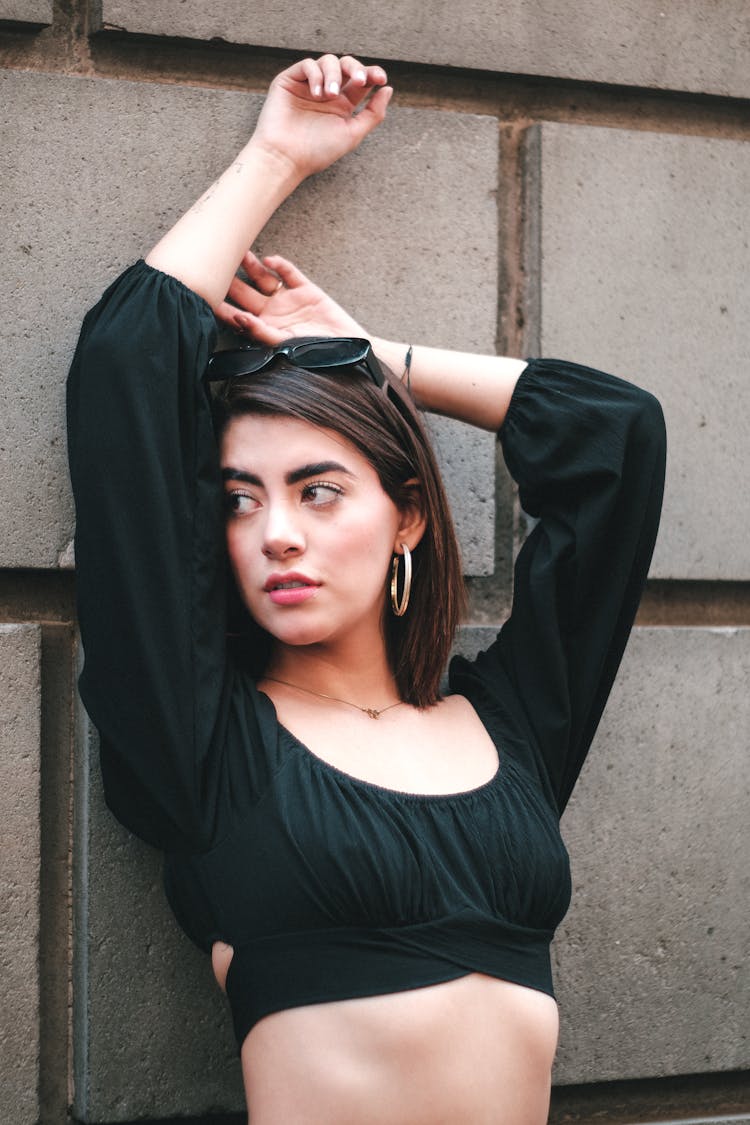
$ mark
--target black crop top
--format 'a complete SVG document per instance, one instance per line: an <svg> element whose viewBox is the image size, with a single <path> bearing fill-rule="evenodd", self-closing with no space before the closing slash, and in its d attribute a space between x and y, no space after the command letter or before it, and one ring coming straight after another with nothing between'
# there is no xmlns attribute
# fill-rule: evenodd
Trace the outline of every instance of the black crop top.
<svg viewBox="0 0 750 1125"><path fill-rule="evenodd" d="M127 828L167 852L165 877L168 899L183 929L206 952L217 938L235 946L227 984L238 1043L266 1013L306 1004L417 988L478 971L553 994L548 944L570 901L569 869L558 823L598 724L633 621L652 553L663 487L665 440L660 406L651 395L607 374L555 360L531 360L518 382L500 438L525 511L539 520L516 560L513 612L490 649L471 662L459 657L451 663L451 689L468 697L499 750L499 768L490 782L465 793L429 796L400 793L351 777L317 757L277 721L273 705L225 650L225 573L222 496L210 407L202 377L216 334L208 304L178 281L139 261L111 286L85 320L68 385L69 454L77 511L76 554L79 618L85 653L80 694L101 736L102 767L107 803Z"/></svg>

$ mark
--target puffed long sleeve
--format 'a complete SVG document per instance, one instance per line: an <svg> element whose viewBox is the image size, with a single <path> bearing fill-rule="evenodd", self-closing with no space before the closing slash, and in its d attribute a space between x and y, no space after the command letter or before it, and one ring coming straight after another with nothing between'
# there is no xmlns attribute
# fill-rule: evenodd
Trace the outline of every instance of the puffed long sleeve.
<svg viewBox="0 0 750 1125"><path fill-rule="evenodd" d="M101 736L103 778L107 802L121 822L146 840L166 849L200 848L215 838L231 789L217 732L226 718L224 555L220 481L210 408L202 378L215 336L214 318L207 303L175 279L140 262L122 274L85 318L68 381L69 461L77 511L76 552L78 613L85 658L80 684L81 697Z"/></svg>
<svg viewBox="0 0 750 1125"><path fill-rule="evenodd" d="M538 521L520 551L515 568L512 612L495 642L472 668L505 710L519 720L539 759L549 794L560 812L565 808L600 719L624 651L642 593L655 542L663 492L666 444L662 407L652 395L620 379L583 366L555 360L531 360L518 382L500 436L506 463L518 485L522 508ZM461 660L456 669L457 687L471 672Z"/></svg>

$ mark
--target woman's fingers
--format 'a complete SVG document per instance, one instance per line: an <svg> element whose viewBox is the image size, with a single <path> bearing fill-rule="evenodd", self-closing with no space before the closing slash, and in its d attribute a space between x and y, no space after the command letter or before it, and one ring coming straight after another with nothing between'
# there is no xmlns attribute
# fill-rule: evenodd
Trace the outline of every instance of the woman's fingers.
<svg viewBox="0 0 750 1125"><path fill-rule="evenodd" d="M214 309L216 318L228 327L240 333L247 338L251 338L267 344L274 345L282 343L291 334L270 326L258 316L244 309L239 309L234 305L224 300Z"/></svg>
<svg viewBox="0 0 750 1125"><path fill-rule="evenodd" d="M308 84L310 93L314 98L335 97L340 94L342 83L342 73L340 61L335 55L327 54L317 59L307 58L301 61L296 67L290 68L289 76L294 79L300 77L295 72L299 68Z"/></svg>
<svg viewBox="0 0 750 1125"><path fill-rule="evenodd" d="M344 78L342 92L354 107L358 105L375 89L386 84L387 78L385 70L379 66L365 66L355 58L351 56L344 56L341 60L342 74Z"/></svg>
<svg viewBox="0 0 750 1125"><path fill-rule="evenodd" d="M255 340L273 346L281 343L292 334L288 331L284 331L274 328L266 323L263 319L250 313L235 311L232 326L241 332L250 336Z"/></svg>
<svg viewBox="0 0 750 1125"><path fill-rule="evenodd" d="M280 287L282 283L280 277L259 260L252 252L248 251L244 256L241 264L251 284L236 276L232 279L228 292L226 305L230 301L241 308L256 314L261 312L266 302Z"/></svg>
<svg viewBox="0 0 750 1125"><path fill-rule="evenodd" d="M283 283L285 287L290 289L309 283L309 279L290 261L279 255L269 255L264 258L264 262Z"/></svg>
<svg viewBox="0 0 750 1125"><path fill-rule="evenodd" d="M270 296L278 289L279 277L260 260L252 251L248 251L243 258L241 265L253 285L265 296Z"/></svg>
<svg viewBox="0 0 750 1125"><path fill-rule="evenodd" d="M306 58L294 67L290 68L289 77L296 80L306 80L309 86L309 90L313 97L319 98L322 97L324 89L324 79L322 70L318 62L311 58ZM298 75L297 71L301 71Z"/></svg>
<svg viewBox="0 0 750 1125"><path fill-rule="evenodd" d="M351 120L358 125L358 142L384 120L388 105L393 94L393 87L385 86L377 90L361 111Z"/></svg>
<svg viewBox="0 0 750 1125"><path fill-rule="evenodd" d="M236 330L240 328L240 324L237 318L241 314L235 305L231 304L227 301L223 301L218 304L214 310L215 317L228 327Z"/></svg>
<svg viewBox="0 0 750 1125"><path fill-rule="evenodd" d="M305 82L313 98L325 100L333 99L343 93L353 106L357 105L373 87L382 86L388 81L385 70L379 66L366 66L353 56L346 55L339 58L332 54L325 54L318 59L306 58L288 69L285 73L292 81Z"/></svg>
<svg viewBox="0 0 750 1125"><path fill-rule="evenodd" d="M340 94L342 85L342 68L341 63L337 56L330 54L325 54L317 61L323 76L323 84L324 94L330 97L334 97Z"/></svg>
<svg viewBox="0 0 750 1125"><path fill-rule="evenodd" d="M228 300L240 307L256 313L260 312L267 298L256 289L236 276L230 284L227 296Z"/></svg>
<svg viewBox="0 0 750 1125"><path fill-rule="evenodd" d="M366 96L373 83L368 81L367 68L352 56L344 56L340 59L342 74L342 93L347 99L352 107L356 107Z"/></svg>

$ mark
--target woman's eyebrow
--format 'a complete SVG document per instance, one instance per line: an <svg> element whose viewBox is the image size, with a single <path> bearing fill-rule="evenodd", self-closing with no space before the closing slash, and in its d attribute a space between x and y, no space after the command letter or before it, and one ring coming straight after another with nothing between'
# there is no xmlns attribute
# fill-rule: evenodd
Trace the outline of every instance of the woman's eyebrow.
<svg viewBox="0 0 750 1125"><path fill-rule="evenodd" d="M351 476L355 475L343 465L335 461L323 461L321 462L308 464L287 473L285 479L287 484L293 484L308 478L325 474L331 472L341 472Z"/></svg>
<svg viewBox="0 0 750 1125"><path fill-rule="evenodd" d="M242 481L260 487L262 486L262 480L256 475L243 470L234 469L229 467L221 470L221 476L223 481Z"/></svg>
<svg viewBox="0 0 750 1125"><path fill-rule="evenodd" d="M285 477L285 482L290 485L309 478L331 472L341 472L353 477L352 472L343 465L335 461L323 461L304 465L287 473ZM241 481L259 487L263 487L262 479L257 475L244 470L228 467L221 470L222 481Z"/></svg>

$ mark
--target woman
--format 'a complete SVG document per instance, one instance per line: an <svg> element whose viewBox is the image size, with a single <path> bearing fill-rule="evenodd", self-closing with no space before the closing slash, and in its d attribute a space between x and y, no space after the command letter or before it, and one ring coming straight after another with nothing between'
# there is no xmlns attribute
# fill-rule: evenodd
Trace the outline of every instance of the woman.
<svg viewBox="0 0 750 1125"><path fill-rule="evenodd" d="M653 549L663 484L664 440L660 408L651 396L613 377L563 362L471 356L373 339L285 259L256 260L247 250L272 212L303 178L353 149L382 119L391 93L381 68L328 56L297 63L274 80L253 136L235 162L151 252L110 287L84 324L69 383L70 459L78 513L76 551L85 664L80 692L101 736L106 800L125 825L167 853L166 892L183 929L209 953L231 1003L252 1125L470 1122L537 1125L546 1118L557 1031L548 942L569 901L569 873L557 824L596 728L630 630ZM513 612L494 645L474 662L453 661L450 694L440 699L437 683L461 604L456 547L433 457L405 387L422 406L498 432L526 511L539 518L517 561ZM248 632L227 654L223 538ZM209 360L215 337L214 312L257 343ZM230 374L214 418L205 373L212 379ZM243 260L253 286L233 279ZM374 353L405 378L385 375Z"/></svg>

